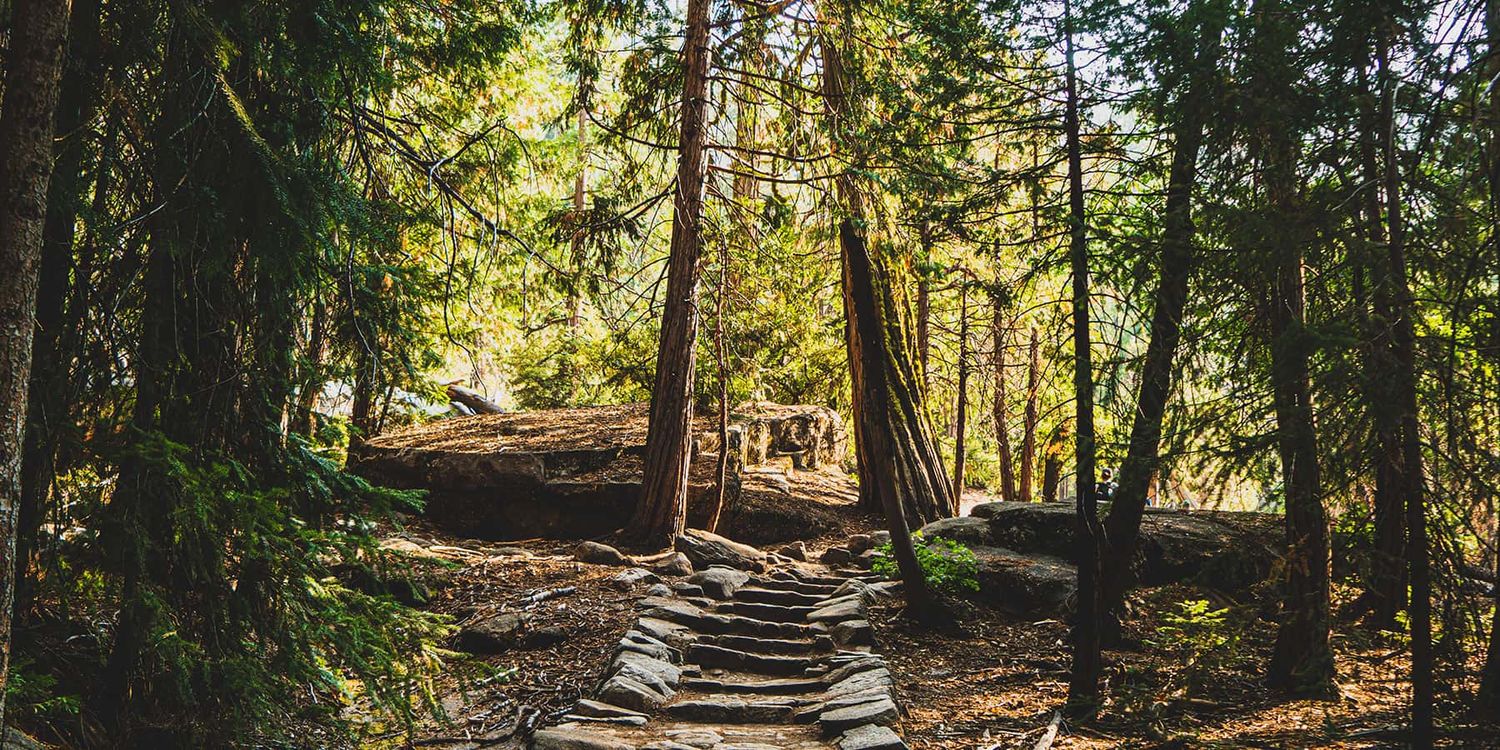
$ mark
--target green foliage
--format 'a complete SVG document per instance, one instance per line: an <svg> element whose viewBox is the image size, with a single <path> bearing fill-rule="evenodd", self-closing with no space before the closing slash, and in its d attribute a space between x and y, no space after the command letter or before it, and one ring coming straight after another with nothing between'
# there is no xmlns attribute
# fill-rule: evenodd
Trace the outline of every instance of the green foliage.
<svg viewBox="0 0 1500 750"><path fill-rule="evenodd" d="M919 533L912 536L912 540L918 562L929 586L934 590L950 594L978 592L978 562L973 552L965 545L945 538L927 539ZM899 571L890 543L879 546L872 569L877 573L891 579L899 578Z"/></svg>
<svg viewBox="0 0 1500 750"><path fill-rule="evenodd" d="M1207 686L1215 674L1230 664L1239 656L1236 652L1245 624L1235 620L1229 608L1214 609L1207 600L1188 600L1178 603L1176 610L1163 615L1163 624L1149 643L1154 647L1177 656L1183 668L1184 686L1189 695L1194 695Z"/></svg>

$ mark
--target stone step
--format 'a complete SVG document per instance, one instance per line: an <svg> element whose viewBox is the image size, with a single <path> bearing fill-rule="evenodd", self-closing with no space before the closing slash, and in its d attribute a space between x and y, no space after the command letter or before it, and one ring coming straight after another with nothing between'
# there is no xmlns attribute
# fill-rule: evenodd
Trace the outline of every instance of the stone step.
<svg viewBox="0 0 1500 750"><path fill-rule="evenodd" d="M772 578L763 578L754 581L754 588L767 590L788 591L817 596L830 594L838 589L842 582L837 584L827 584L807 583L795 578L782 579Z"/></svg>
<svg viewBox="0 0 1500 750"><path fill-rule="evenodd" d="M739 698L723 697L706 698L682 700L665 707L664 712L667 717L679 721L724 724L791 724L800 702L790 699L779 699L747 701Z"/></svg>
<svg viewBox="0 0 1500 750"><path fill-rule="evenodd" d="M761 588L741 588L734 595L735 601L750 602L788 606L807 606L816 604L828 598L824 593L803 593L796 591Z"/></svg>
<svg viewBox="0 0 1500 750"><path fill-rule="evenodd" d="M810 606L787 606L744 601L730 601L718 605L715 609L719 612L749 617L772 622L801 623L818 608Z"/></svg>
<svg viewBox="0 0 1500 750"><path fill-rule="evenodd" d="M784 655L817 656L831 656L835 651L835 641L831 636L819 634L808 640L793 640L734 635L702 636L698 642L754 653Z"/></svg>
<svg viewBox="0 0 1500 750"><path fill-rule="evenodd" d="M677 623L702 633L721 635L729 634L748 635L777 638L812 638L818 631L805 623L767 621L745 616L710 613L690 604L679 603L672 606L660 606L646 611L643 616Z"/></svg>
<svg viewBox="0 0 1500 750"><path fill-rule="evenodd" d="M694 678L684 680L681 684L682 690L705 694L726 693L757 695L795 695L819 693L826 689L827 683L821 678L782 678L758 680L741 677L732 678Z"/></svg>
<svg viewBox="0 0 1500 750"><path fill-rule="evenodd" d="M686 656L687 660L704 668L725 668L754 673L772 675L798 675L805 674L809 668L817 664L816 660L801 656L783 656L752 653L704 643L697 643L690 646Z"/></svg>

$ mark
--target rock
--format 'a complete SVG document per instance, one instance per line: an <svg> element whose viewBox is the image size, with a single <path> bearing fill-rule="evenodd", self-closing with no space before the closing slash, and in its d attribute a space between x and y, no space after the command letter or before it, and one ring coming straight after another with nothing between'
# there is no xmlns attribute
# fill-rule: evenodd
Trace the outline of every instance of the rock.
<svg viewBox="0 0 1500 750"><path fill-rule="evenodd" d="M669 740L657 740L640 746L640 750L698 750L693 746L684 744Z"/></svg>
<svg viewBox="0 0 1500 750"><path fill-rule="evenodd" d="M528 558L533 557L532 553L528 550L524 548L513 546L501 546L488 549L489 554L495 557L519 557Z"/></svg>
<svg viewBox="0 0 1500 750"><path fill-rule="evenodd" d="M928 539L947 539L970 547L977 546L996 546L990 523L984 519L972 516L945 518L924 525L917 533Z"/></svg>
<svg viewBox="0 0 1500 750"><path fill-rule="evenodd" d="M539 730L532 735L529 745L532 750L635 750L632 746L609 736L575 729L554 729Z"/></svg>
<svg viewBox="0 0 1500 750"><path fill-rule="evenodd" d="M695 643L688 647L687 659L691 662L706 667L718 667L770 675L800 675L807 667L810 661L804 656L787 656L753 653L706 643Z"/></svg>
<svg viewBox="0 0 1500 750"><path fill-rule="evenodd" d="M457 636L457 646L459 650L475 654L498 654L515 647L520 639L520 633L529 618L521 613L502 613L497 615L485 618L462 627Z"/></svg>
<svg viewBox="0 0 1500 750"><path fill-rule="evenodd" d="M1076 590L1077 569L1064 559L1041 555L1022 555L1006 549L980 546L972 548L978 562L979 596L1000 608L1018 614L1055 616L1064 614Z"/></svg>
<svg viewBox="0 0 1500 750"><path fill-rule="evenodd" d="M665 659L660 659L633 651L623 651L616 656L611 669L614 674L623 674L663 693L668 693L676 688L682 678L682 669Z"/></svg>
<svg viewBox="0 0 1500 750"><path fill-rule="evenodd" d="M858 597L850 597L843 599L835 600L827 605L806 615L807 622L840 622L846 620L863 619L865 615L864 609Z"/></svg>
<svg viewBox="0 0 1500 750"><path fill-rule="evenodd" d="M717 565L753 572L763 572L766 568L766 554L758 549L700 529L688 529L676 538L675 548L686 556L697 570L705 570L712 566Z"/></svg>
<svg viewBox="0 0 1500 750"><path fill-rule="evenodd" d="M634 651L653 658L675 664L680 661L676 652L672 647L657 639L640 632L632 630L626 633L619 644L619 649Z"/></svg>
<svg viewBox="0 0 1500 750"><path fill-rule="evenodd" d="M667 557L652 566L652 570L660 575L677 576L690 575L694 569L691 560L685 555L679 552Z"/></svg>
<svg viewBox="0 0 1500 750"><path fill-rule="evenodd" d="M846 731L838 738L837 743L839 750L906 750L907 746L901 738L890 728L877 724L864 724Z"/></svg>
<svg viewBox="0 0 1500 750"><path fill-rule="evenodd" d="M651 584L658 583L660 579L654 573L643 568L636 567L621 571L610 578L611 585L619 589L629 589L638 584Z"/></svg>
<svg viewBox="0 0 1500 750"><path fill-rule="evenodd" d="M875 549L870 549L859 554L855 557L854 564L857 566L867 570L873 568L875 561L885 556Z"/></svg>
<svg viewBox="0 0 1500 750"><path fill-rule="evenodd" d="M674 581L671 585L671 590L684 597L703 597L707 594L701 586L683 581Z"/></svg>
<svg viewBox="0 0 1500 750"><path fill-rule="evenodd" d="M644 713L653 712L667 701L669 697L626 676L615 675L604 682L597 694L598 700Z"/></svg>
<svg viewBox="0 0 1500 750"><path fill-rule="evenodd" d="M578 544L574 549L573 556L577 561L586 563L615 566L625 566L630 564L629 560L616 548L601 543L590 541L585 541Z"/></svg>
<svg viewBox="0 0 1500 750"><path fill-rule="evenodd" d="M1243 592L1268 577L1282 543L1282 517L1273 514L1217 511L1178 511L1147 509L1142 522L1140 539L1132 567L1141 584L1154 585L1190 580L1231 593ZM1021 553L1060 556L1071 561L1073 545L1074 509L1070 504L999 502L977 505L970 513L988 522L995 546Z"/></svg>
<svg viewBox="0 0 1500 750"><path fill-rule="evenodd" d="M867 724L874 724L889 726L899 722L899 714L894 702L887 698L880 698L870 702L837 708L826 711L819 715L818 722L825 736L839 735L851 729Z"/></svg>
<svg viewBox="0 0 1500 750"><path fill-rule="evenodd" d="M18 729L11 727L4 727L0 732L0 750L44 750L45 746L27 734Z"/></svg>
<svg viewBox="0 0 1500 750"><path fill-rule="evenodd" d="M777 553L792 560L805 562L809 560L809 554L804 541L797 541L786 545L778 549Z"/></svg>
<svg viewBox="0 0 1500 750"><path fill-rule="evenodd" d="M572 713L579 716L598 718L614 718L621 717L644 716L638 712L616 706L611 704L589 699L583 699L573 708Z"/></svg>
<svg viewBox="0 0 1500 750"><path fill-rule="evenodd" d="M845 548L851 553L856 555L875 548L876 546L872 536L867 534L853 534L846 541Z"/></svg>
<svg viewBox="0 0 1500 750"><path fill-rule="evenodd" d="M841 621L830 627L830 634L835 642L841 646L875 646L874 630L868 620L862 619L851 620Z"/></svg>
<svg viewBox="0 0 1500 750"><path fill-rule="evenodd" d="M667 707L666 715L676 720L720 724L768 724L789 723L795 706L788 701L765 701L749 702L734 698L681 701Z"/></svg>
<svg viewBox="0 0 1500 750"><path fill-rule="evenodd" d="M714 567L692 575L687 579L687 583L701 587L703 594L718 599L730 599L740 587L745 585L749 580L749 575L741 570L721 567Z"/></svg>
<svg viewBox="0 0 1500 750"><path fill-rule="evenodd" d="M520 647L529 650L548 648L563 642L568 639L568 633L564 628L556 626L545 626L529 630L523 635L520 641Z"/></svg>
<svg viewBox="0 0 1500 750"><path fill-rule="evenodd" d="M657 583L650 586L646 591L646 595L650 597L670 597L673 593L672 589L664 583Z"/></svg>
<svg viewBox="0 0 1500 750"><path fill-rule="evenodd" d="M648 723L648 717L642 714L616 717L595 717L585 716L569 713L562 717L564 722L619 725L633 727L642 727Z"/></svg>
<svg viewBox="0 0 1500 750"><path fill-rule="evenodd" d="M663 733L673 741L688 746L706 750L724 742L723 736L711 729L690 728L688 729L668 729Z"/></svg>
<svg viewBox="0 0 1500 750"><path fill-rule="evenodd" d="M818 557L820 562L831 567L838 567L850 565L854 562L855 558L854 554L842 547L830 547Z"/></svg>

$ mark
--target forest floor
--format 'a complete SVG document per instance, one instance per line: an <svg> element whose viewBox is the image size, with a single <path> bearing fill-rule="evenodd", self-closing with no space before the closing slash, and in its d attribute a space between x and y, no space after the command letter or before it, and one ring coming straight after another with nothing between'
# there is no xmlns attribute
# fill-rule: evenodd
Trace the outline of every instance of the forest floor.
<svg viewBox="0 0 1500 750"><path fill-rule="evenodd" d="M1185 601L1206 600L1225 607L1215 593L1178 585L1138 592L1125 638L1136 647L1106 653L1106 701L1097 720L1084 726L1065 722L1053 748L1378 748L1399 746L1406 701L1406 650L1400 637L1339 625L1333 639L1338 658L1340 696L1333 700L1284 700L1262 686L1275 629L1250 605L1231 608L1218 624L1171 619ZM547 540L483 543L449 537L415 520L387 542L411 551L433 592L426 607L465 625L501 611L526 612L530 631L560 627L564 639L548 647L478 657L434 687L448 718L425 720L410 739L393 727L370 727L374 748L431 747L448 750L516 746L524 730L556 719L596 685L615 645L634 617L633 601L644 595L644 584L625 585L611 580L622 568L578 563L570 555L575 542ZM959 603L960 630L949 634L917 631L890 605L874 611L879 649L890 662L907 715L903 724L907 742L917 750L1032 748L1066 697L1069 656L1065 623L1019 617L976 603ZM1450 720L1442 748L1500 748L1500 730ZM874 520L855 511L848 496L839 528L805 541L814 554L855 532L871 530ZM832 513L824 496L816 513Z"/></svg>

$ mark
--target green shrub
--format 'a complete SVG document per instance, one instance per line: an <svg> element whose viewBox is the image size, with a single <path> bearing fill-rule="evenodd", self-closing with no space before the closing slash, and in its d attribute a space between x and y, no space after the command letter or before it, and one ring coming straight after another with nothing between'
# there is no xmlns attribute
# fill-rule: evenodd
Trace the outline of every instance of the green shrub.
<svg viewBox="0 0 1500 750"><path fill-rule="evenodd" d="M1183 665L1186 692L1190 695L1197 693L1214 673L1224 667L1232 659L1243 629L1231 621L1229 608L1213 609L1207 600L1188 600L1179 603L1176 610L1165 615L1163 625L1158 629L1157 638L1148 642L1153 646L1180 657Z"/></svg>
<svg viewBox="0 0 1500 750"><path fill-rule="evenodd" d="M920 534L914 534L912 539L917 559L929 587L940 592L955 594L978 591L978 562L973 552L963 544L944 538L927 540ZM878 547L873 566L874 571L890 579L899 578L899 572L890 542Z"/></svg>

